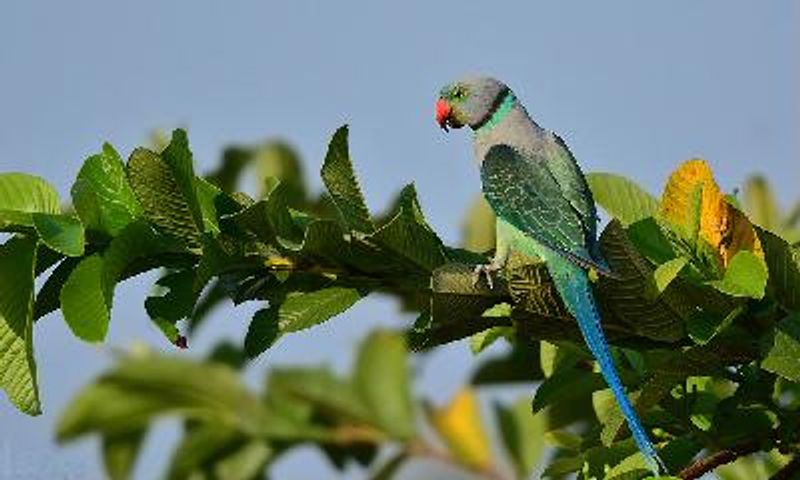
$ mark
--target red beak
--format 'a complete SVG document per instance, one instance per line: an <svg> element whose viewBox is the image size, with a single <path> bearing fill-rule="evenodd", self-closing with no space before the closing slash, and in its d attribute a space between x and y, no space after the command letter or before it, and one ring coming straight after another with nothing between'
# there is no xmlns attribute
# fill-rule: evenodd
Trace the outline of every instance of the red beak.
<svg viewBox="0 0 800 480"><path fill-rule="evenodd" d="M436 120L439 125L444 131L448 131L448 122L449 122L452 109L449 103L443 99L439 99L436 104Z"/></svg>

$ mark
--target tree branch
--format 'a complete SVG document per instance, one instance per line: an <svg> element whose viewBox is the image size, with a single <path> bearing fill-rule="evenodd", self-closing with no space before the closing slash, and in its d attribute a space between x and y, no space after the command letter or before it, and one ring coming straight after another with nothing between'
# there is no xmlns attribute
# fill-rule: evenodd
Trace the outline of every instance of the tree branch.
<svg viewBox="0 0 800 480"><path fill-rule="evenodd" d="M507 480L507 477L495 466L482 470L471 468L454 458L450 453L435 447L424 441L418 440L407 445L407 450L409 457L428 458L453 466L458 469L462 470L466 469L475 473L487 480Z"/></svg>
<svg viewBox="0 0 800 480"><path fill-rule="evenodd" d="M746 456L759 451L761 446L760 442L752 441L721 450L707 457L699 459L694 462L679 472L677 476L684 480L691 480L696 479L722 465L732 462L741 457Z"/></svg>

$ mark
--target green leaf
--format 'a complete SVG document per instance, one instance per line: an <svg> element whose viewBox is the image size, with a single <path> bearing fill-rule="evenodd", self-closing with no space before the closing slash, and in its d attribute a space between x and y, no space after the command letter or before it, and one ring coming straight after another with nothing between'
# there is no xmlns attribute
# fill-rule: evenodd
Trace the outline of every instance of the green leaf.
<svg viewBox="0 0 800 480"><path fill-rule="evenodd" d="M514 331L512 327L493 327L473 335L470 339L470 348L473 354L478 354L491 345L500 338L513 335Z"/></svg>
<svg viewBox="0 0 800 480"><path fill-rule="evenodd" d="M62 313L64 318L74 335L88 342L98 342L103 340L107 333L110 318L111 294L104 280L104 263L101 254L94 254L82 260L72 272L63 287L60 296Z"/></svg>
<svg viewBox="0 0 800 480"><path fill-rule="evenodd" d="M5 173L0 175L0 211L11 211L29 213L35 212L57 214L61 212L59 197L55 189L42 178L22 173ZM0 220L0 226L4 225Z"/></svg>
<svg viewBox="0 0 800 480"><path fill-rule="evenodd" d="M748 297L758 299L763 298L768 278L767 266L764 260L760 257L746 250L741 250L731 260L721 281L716 281L710 282L716 289L724 293L737 297Z"/></svg>
<svg viewBox="0 0 800 480"><path fill-rule="evenodd" d="M659 293L664 292L671 282L677 277L680 272L688 263L688 259L684 257L678 257L660 265L656 269L654 273L654 280Z"/></svg>
<svg viewBox="0 0 800 480"><path fill-rule="evenodd" d="M551 462L550 463L542 474L542 478L561 478L565 475L579 471L583 468L584 461L581 456L570 457L557 459Z"/></svg>
<svg viewBox="0 0 800 480"><path fill-rule="evenodd" d="M271 415L265 408L260 399L243 385L235 370L223 365L149 354L125 358L112 370L79 393L62 414L57 427L58 441L65 441L90 433L116 435L146 426L158 416L181 413L188 418L215 421L252 435L276 436L284 439L293 433L284 421Z"/></svg>
<svg viewBox="0 0 800 480"><path fill-rule="evenodd" d="M196 199L196 178L194 172L192 154L190 150L186 131L182 129L177 129L172 132L172 138L167 146L161 153L162 160L168 165L174 176L176 182L183 195L187 200L190 209L197 225L202 227L202 217L198 203Z"/></svg>
<svg viewBox="0 0 800 480"><path fill-rule="evenodd" d="M392 252L399 256L413 268L428 273L441 266L446 262L443 243L427 224L418 202L415 188L413 184L405 186L400 195L399 211L371 237Z"/></svg>
<svg viewBox="0 0 800 480"><path fill-rule="evenodd" d="M136 459L140 450L146 432L146 428L138 428L130 431L113 435L104 435L102 439L102 453L105 470L110 480L126 480L131 478Z"/></svg>
<svg viewBox="0 0 800 480"><path fill-rule="evenodd" d="M195 179L195 187L199 207L203 222L203 230L211 233L215 235L220 232L219 217L235 213L239 211L243 206L212 183L211 183L199 177Z"/></svg>
<svg viewBox="0 0 800 480"><path fill-rule="evenodd" d="M220 164L215 170L205 176L206 180L215 185L223 191L227 193L233 193L236 189L239 183L240 178L243 172L253 160L253 148L238 146L231 146L224 150Z"/></svg>
<svg viewBox="0 0 800 480"><path fill-rule="evenodd" d="M715 384L713 378L709 376L691 376L686 379L685 384L685 395L689 400L691 407L691 413L690 420L697 428L703 431L709 431L712 425L712 421L717 405L720 401L714 391Z"/></svg>
<svg viewBox="0 0 800 480"><path fill-rule="evenodd" d="M107 332L113 300L114 289L117 283L127 277L164 264L164 260L158 257L163 254L174 254L180 247L155 233L149 226L140 221L136 221L125 227L118 236L114 237L105 251L86 257L70 272L59 296L63 315L70 328L76 336L90 342L103 341Z"/></svg>
<svg viewBox="0 0 800 480"><path fill-rule="evenodd" d="M247 354L253 358L271 346L282 335L312 327L329 319L347 310L366 294L358 289L343 287L327 287L312 291L304 292L291 292L283 299L278 300L266 310L257 313L250 325L245 343Z"/></svg>
<svg viewBox="0 0 800 480"><path fill-rule="evenodd" d="M779 322L766 338L765 345L766 354L761 364L762 368L795 382L800 381L800 313L795 313Z"/></svg>
<svg viewBox="0 0 800 480"><path fill-rule="evenodd" d="M692 314L686 324L686 331L693 342L699 345L704 345L711 341L721 332L730 326L745 310L744 304L732 309L726 316L700 310Z"/></svg>
<svg viewBox="0 0 800 480"><path fill-rule="evenodd" d="M196 260L192 257L180 256L186 253L184 244L158 234L147 224L142 221L137 221L130 224L122 230L118 236L113 239L103 254L105 283L110 292L113 292L113 288L119 281L142 272L161 266L174 266L174 264L184 262L192 263ZM168 262L169 258L174 262Z"/></svg>
<svg viewBox="0 0 800 480"><path fill-rule="evenodd" d="M278 308L266 308L258 311L254 314L250 324L244 341L245 351L249 358L254 358L270 348L277 340L280 336L278 313Z"/></svg>
<svg viewBox="0 0 800 480"><path fill-rule="evenodd" d="M314 326L327 320L347 310L360 299L364 296L358 289L339 287L331 287L315 291L291 294L286 299L279 307L279 318L278 325L281 333L294 332Z"/></svg>
<svg viewBox="0 0 800 480"><path fill-rule="evenodd" d="M709 312L699 310L691 315L687 323L687 332L690 337L696 344L705 345L725 329L732 324L735 319L745 311L744 306L740 306L730 311L727 315L723 316Z"/></svg>
<svg viewBox="0 0 800 480"><path fill-rule="evenodd" d="M657 214L659 206L658 200L633 182L625 177L608 173L589 173L586 178L596 202L611 215L621 221L624 226Z"/></svg>
<svg viewBox="0 0 800 480"><path fill-rule="evenodd" d="M235 223L240 228L255 235L257 239L263 242L276 243L285 246L292 246L301 239L302 233L293 220L289 210L288 200L286 196L286 189L279 182L271 191L266 199L260 201L229 217L229 220Z"/></svg>
<svg viewBox="0 0 800 480"><path fill-rule="evenodd" d="M763 177L759 175L754 175L747 179L743 188L743 200L744 210L750 220L754 223L768 230L779 233L782 226L782 214L774 194L767 180Z"/></svg>
<svg viewBox="0 0 800 480"><path fill-rule="evenodd" d="M627 227L627 232L629 240L635 245L638 252L643 256L647 258L655 264L660 265L673 259L680 254L691 254L690 250L678 242L677 235L665 226L661 224L654 218L649 217L632 224Z"/></svg>
<svg viewBox="0 0 800 480"><path fill-rule="evenodd" d="M546 341L540 341L540 366L546 378L552 376L555 370L556 360L558 352L558 346L553 343Z"/></svg>
<svg viewBox="0 0 800 480"><path fill-rule="evenodd" d="M0 232L13 232L30 233L33 226L32 214L28 213L11 210L0 210Z"/></svg>
<svg viewBox="0 0 800 480"><path fill-rule="evenodd" d="M296 150L285 142L279 140L269 142L255 149L253 161L256 167L258 180L262 183L265 178L276 178L285 186L289 203L294 207L300 207L306 203L307 189L304 179L303 166Z"/></svg>
<svg viewBox="0 0 800 480"><path fill-rule="evenodd" d="M71 190L72 201L75 209L87 229L104 233L110 236L115 236L128 224L141 216L142 210L128 182L123 162L119 155L110 144L105 143L101 152L88 158L82 167Z"/></svg>
<svg viewBox="0 0 800 480"><path fill-rule="evenodd" d="M327 220L317 220L309 224L306 229L304 239L298 253L304 255L314 258L322 259L338 265L347 265L353 263L351 244L344 239L344 232L339 224L335 222Z"/></svg>
<svg viewBox="0 0 800 480"><path fill-rule="evenodd" d="M139 148L132 153L128 163L128 175L131 186L144 211L147 218L162 231L186 242L191 247L199 247L200 237L205 227L201 208L198 200L191 153L188 148L188 142L184 130L176 130L169 145L160 155L147 149Z"/></svg>
<svg viewBox="0 0 800 480"><path fill-rule="evenodd" d="M609 480L632 480L644 477L653 479L652 474L645 458L639 451L628 456L607 471L605 478ZM660 479L665 477L656 477Z"/></svg>
<svg viewBox="0 0 800 480"><path fill-rule="evenodd" d="M765 253L765 259L769 272L769 286L779 304L789 310L796 311L800 310L800 246L793 247L780 237L762 229L756 229Z"/></svg>
<svg viewBox="0 0 800 480"><path fill-rule="evenodd" d="M687 299L685 290L669 288L654 298L652 283L654 269L649 261L642 256L628 238L620 223L612 220L602 233L600 243L602 252L616 276L615 278L602 277L597 286L598 301L602 308L604 325L608 326L617 325L645 337L657 340L674 342L684 337L685 322L693 309Z"/></svg>
<svg viewBox="0 0 800 480"><path fill-rule="evenodd" d="M547 406L564 398L583 396L588 397L592 392L606 388L606 384L601 374L579 370L573 369L557 373L545 380L537 389L532 404L533 413L538 413Z"/></svg>
<svg viewBox="0 0 800 480"><path fill-rule="evenodd" d="M524 398L507 407L499 403L495 403L495 412L503 444L519 479L530 478L541 458L544 451L543 437L545 433L546 423L543 415L533 415L530 409L528 400Z"/></svg>
<svg viewBox="0 0 800 480"><path fill-rule="evenodd" d="M585 461L583 471L585 478L611 478L603 476L612 468L618 465L632 455L640 455L632 438L623 441L617 442L607 447L605 446L594 447L587 450L582 454ZM640 474L633 478L640 478ZM622 480L618 478L615 480Z"/></svg>
<svg viewBox="0 0 800 480"><path fill-rule="evenodd" d="M82 259L74 257L68 257L59 263L38 291L35 302L34 315L35 320L56 310L60 307L60 293L71 272L75 269Z"/></svg>
<svg viewBox="0 0 800 480"><path fill-rule="evenodd" d="M33 317L34 269L36 254L36 242L29 238L13 237L0 247L0 386L6 393L10 401L20 410L30 415L41 414L36 377L36 368L33 353L33 340L32 329Z"/></svg>
<svg viewBox="0 0 800 480"><path fill-rule="evenodd" d="M540 341L540 364L545 377L550 377L556 372L572 368L581 360L586 360L591 358L585 351L569 343L554 343L546 341Z"/></svg>
<svg viewBox="0 0 800 480"><path fill-rule="evenodd" d="M169 273L157 280L155 284L167 290L164 295L148 297L145 302L145 307L149 316L154 319L160 318L173 323L191 315L196 299L194 286L195 276L194 270L182 270Z"/></svg>
<svg viewBox="0 0 800 480"><path fill-rule="evenodd" d="M343 126L336 131L330 143L321 172L322 179L342 217L343 225L349 229L365 233L372 233L375 229L355 174L348 150L348 126Z"/></svg>
<svg viewBox="0 0 800 480"><path fill-rule="evenodd" d="M180 339L180 333L175 325L178 321L191 316L200 292L195 289L196 273L194 269L189 269L169 273L157 280L155 284L165 290L163 295L148 297L145 301L145 308L149 316L159 328L168 340L174 344Z"/></svg>
<svg viewBox="0 0 800 480"><path fill-rule="evenodd" d="M581 435L564 430L552 430L546 432L543 437L547 444L557 448L572 452L580 452L581 450L583 441Z"/></svg>
<svg viewBox="0 0 800 480"><path fill-rule="evenodd" d="M270 372L267 388L270 404L284 416L294 419L296 423L306 424L312 416L319 416L327 423L351 425L353 424L374 425L375 421L372 410L365 404L365 400L355 389L352 382L335 376L327 368L305 368L293 367L276 369ZM319 437L318 433L312 431L310 437L317 435L317 439L330 440L330 432L326 432L323 436Z"/></svg>
<svg viewBox="0 0 800 480"><path fill-rule="evenodd" d="M76 257L82 256L84 252L85 235L83 226L77 218L67 215L58 215L43 213L32 213L33 224L43 243L52 249L67 256Z"/></svg>
<svg viewBox="0 0 800 480"><path fill-rule="evenodd" d="M263 473L268 462L272 456L273 450L265 441L253 440L244 444L232 452L230 452L224 457L215 462L213 469L216 478L231 480L251 480L260 477Z"/></svg>
<svg viewBox="0 0 800 480"><path fill-rule="evenodd" d="M218 423L206 423L190 427L174 451L166 478L170 480L188 479L205 472L213 478L236 480L251 480L263 471L268 460L272 457L273 451L265 441L251 439L232 429Z"/></svg>
<svg viewBox="0 0 800 480"><path fill-rule="evenodd" d="M379 427L392 437L403 440L411 438L415 433L414 413L412 399L410 374L408 370L408 354L404 340L401 336L391 333L378 331L369 336L362 345L356 362L353 381L356 390L373 413Z"/></svg>

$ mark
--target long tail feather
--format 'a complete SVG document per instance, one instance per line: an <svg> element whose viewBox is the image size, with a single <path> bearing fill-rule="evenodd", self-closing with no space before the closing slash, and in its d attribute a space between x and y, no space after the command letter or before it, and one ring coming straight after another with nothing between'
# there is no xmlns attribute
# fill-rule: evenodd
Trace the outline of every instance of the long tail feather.
<svg viewBox="0 0 800 480"><path fill-rule="evenodd" d="M654 473L658 474L660 468L664 472L668 471L659 457L626 393L618 374L600 323L600 315L595 303L588 276L582 269L562 259L553 259L547 262L554 282L566 306L577 320L587 346L599 364L602 373L625 417L636 444L645 457Z"/></svg>

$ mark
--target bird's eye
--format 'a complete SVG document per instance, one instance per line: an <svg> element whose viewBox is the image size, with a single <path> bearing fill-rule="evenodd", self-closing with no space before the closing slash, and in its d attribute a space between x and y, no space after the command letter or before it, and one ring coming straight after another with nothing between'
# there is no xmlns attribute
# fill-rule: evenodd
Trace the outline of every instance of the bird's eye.
<svg viewBox="0 0 800 480"><path fill-rule="evenodd" d="M462 99L465 97L466 93L463 88L464 87L458 86L456 87L455 87L452 93L453 97L456 99Z"/></svg>

